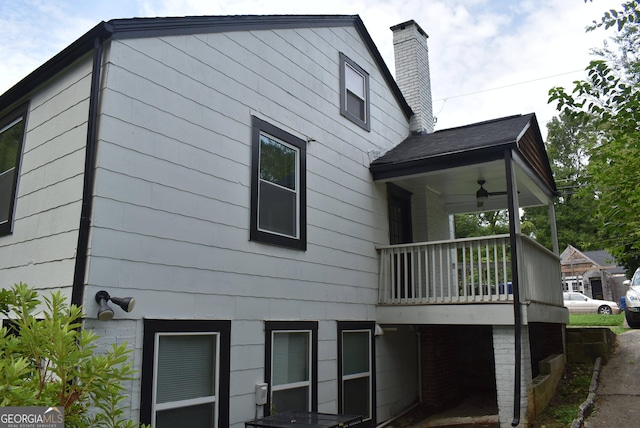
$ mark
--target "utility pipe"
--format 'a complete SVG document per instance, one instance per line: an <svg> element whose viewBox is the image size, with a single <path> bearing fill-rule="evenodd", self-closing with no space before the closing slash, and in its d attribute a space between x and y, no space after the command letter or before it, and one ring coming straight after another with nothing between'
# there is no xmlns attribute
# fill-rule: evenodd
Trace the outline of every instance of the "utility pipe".
<svg viewBox="0 0 640 428"><path fill-rule="evenodd" d="M513 304L514 316L514 333L515 351L514 356L515 360L514 365L514 399L513 420L511 424L514 427L518 426L520 422L521 380L521 312L519 289L518 256L517 237L517 227L516 222L519 222L518 206L516 202L517 192L514 181L515 175L513 170L512 155L511 150L505 150L505 169L507 181L507 193L509 217L509 227L511 251L512 283L514 300Z"/></svg>
<svg viewBox="0 0 640 428"><path fill-rule="evenodd" d="M103 38L99 36L94 39L93 58L87 129L82 204L78 237L72 290L71 303L77 306L81 306L83 302L90 230L93 205L93 198L97 140L97 124L99 104L99 95L101 79L101 73L103 50Z"/></svg>

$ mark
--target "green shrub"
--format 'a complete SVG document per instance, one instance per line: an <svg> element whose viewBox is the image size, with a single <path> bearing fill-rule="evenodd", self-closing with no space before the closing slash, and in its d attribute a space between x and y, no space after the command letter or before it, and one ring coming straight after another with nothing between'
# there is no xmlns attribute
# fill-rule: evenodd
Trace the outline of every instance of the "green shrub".
<svg viewBox="0 0 640 428"><path fill-rule="evenodd" d="M82 328L82 313L80 308L66 303L66 298L58 291L44 298L44 309L36 291L22 283L0 291L0 313L10 320L10 328L4 327L0 330L0 406L63 406L65 413L65 428L134 428L138 423L125 419L122 405L124 389L121 382L131 380L134 372L128 360L131 351L126 349L126 344L115 345L105 353L95 353L98 336L91 331Z"/></svg>

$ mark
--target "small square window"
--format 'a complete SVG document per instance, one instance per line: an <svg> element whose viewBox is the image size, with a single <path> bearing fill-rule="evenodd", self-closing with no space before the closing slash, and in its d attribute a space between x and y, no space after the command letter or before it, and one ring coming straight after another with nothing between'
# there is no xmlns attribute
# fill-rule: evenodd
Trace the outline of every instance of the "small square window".
<svg viewBox="0 0 640 428"><path fill-rule="evenodd" d="M306 142L260 119L253 116L252 187L250 239L267 243L305 250L306 246Z"/></svg>
<svg viewBox="0 0 640 428"><path fill-rule="evenodd" d="M370 130L369 87L369 75L364 70L343 54L341 52L340 57L340 102L341 114L359 126L368 131Z"/></svg>

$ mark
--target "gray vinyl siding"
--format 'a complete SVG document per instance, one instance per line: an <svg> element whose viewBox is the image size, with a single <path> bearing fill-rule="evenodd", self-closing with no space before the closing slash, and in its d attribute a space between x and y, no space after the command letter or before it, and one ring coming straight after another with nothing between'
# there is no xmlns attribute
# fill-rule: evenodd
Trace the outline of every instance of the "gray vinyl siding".
<svg viewBox="0 0 640 428"><path fill-rule="evenodd" d="M142 361L142 318L231 319L231 425L239 427L255 414L254 384L264 380L264 320L318 320L318 410L325 412L337 412L337 320L375 320L378 264L375 246L388 243L385 190L373 183L368 168L371 160L407 137L408 122L354 28L329 28L226 33L107 41L105 48L99 120L94 201L84 308L89 318L88 325L101 335L101 343L128 341L135 351L132 361L140 372ZM70 294L81 203L91 65L88 57L32 97L19 188L14 235L0 238L0 270L9 282L26 281L40 287L62 288ZM271 246L249 240L252 115L307 141L307 251L301 251ZM371 129L368 133L340 115L339 52L343 52L370 74ZM93 295L102 288L112 295L135 296L138 305L130 315L118 310L115 319L106 324L93 320L97 309ZM140 384L133 381L128 404L134 419L139 412Z"/></svg>
<svg viewBox="0 0 640 428"><path fill-rule="evenodd" d="M398 106L372 107L372 133L364 132L339 116L338 52L340 48L372 74L371 98L380 100L393 99L370 58L357 53L366 52L353 28L264 31L112 41L107 61L106 84L103 93L95 203L91 247L90 285L139 289L153 300L178 302L190 299L186 292L230 296L299 301L311 307L333 301L354 319L373 318L377 292L377 256L374 245L385 240L386 219L375 212L378 196L368 170L368 151L384 150L400 141L407 134L407 124ZM304 253L248 241L251 132L252 113L305 140L312 138L307 147L308 215L309 250ZM113 272L144 273L133 282L92 273L104 263ZM277 312L266 319L282 317Z"/></svg>
<svg viewBox="0 0 640 428"><path fill-rule="evenodd" d="M7 287L18 282L24 282L38 289L60 288L66 296L70 296L74 269L82 194L86 130L91 72L91 60L86 56L28 98L29 108L25 118L27 125L21 160L12 234L0 238L0 286Z"/></svg>

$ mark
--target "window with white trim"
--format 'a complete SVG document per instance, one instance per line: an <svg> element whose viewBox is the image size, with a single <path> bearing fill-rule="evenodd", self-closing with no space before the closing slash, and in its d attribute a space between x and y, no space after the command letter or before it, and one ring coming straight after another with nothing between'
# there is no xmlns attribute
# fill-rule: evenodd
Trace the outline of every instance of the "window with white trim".
<svg viewBox="0 0 640 428"><path fill-rule="evenodd" d="M306 142L260 119L253 117L252 192L251 228L249 237L254 240L299 249L306 249Z"/></svg>
<svg viewBox="0 0 640 428"><path fill-rule="evenodd" d="M341 114L362 128L368 131L370 130L370 112L369 79L368 73L345 55L340 52L340 102Z"/></svg>
<svg viewBox="0 0 640 428"><path fill-rule="evenodd" d="M188 418L192 427L218 427L217 420L218 373L219 369L218 340L218 333L156 333L156 356L154 368L154 405L152 425L157 428L168 428L181 426Z"/></svg>
<svg viewBox="0 0 640 428"><path fill-rule="evenodd" d="M267 344L267 373L266 380L270 387L270 391L267 408L273 413L280 413L291 410L317 411L317 352L315 344L317 340L317 322L266 322Z"/></svg>
<svg viewBox="0 0 640 428"><path fill-rule="evenodd" d="M338 330L339 372L338 376L339 382L339 413L365 416L364 420L371 425L375 420L375 400L374 393L375 389L374 366L374 337L373 330L376 325L372 322L338 322Z"/></svg>
<svg viewBox="0 0 640 428"><path fill-rule="evenodd" d="M0 118L0 236L10 234L12 230L12 224L18 177L19 165L25 126L25 110L21 109L20 111L12 113L4 117Z"/></svg>
<svg viewBox="0 0 640 428"><path fill-rule="evenodd" d="M229 387L230 350L229 346L230 322L226 321L156 320L145 320L145 334L143 352L142 390L141 399L141 422L150 424L155 428L186 426L197 428L220 428L228 425L229 419L228 399Z"/></svg>

